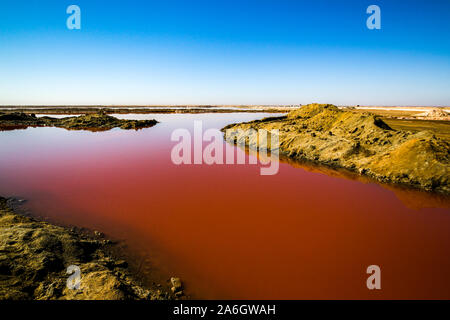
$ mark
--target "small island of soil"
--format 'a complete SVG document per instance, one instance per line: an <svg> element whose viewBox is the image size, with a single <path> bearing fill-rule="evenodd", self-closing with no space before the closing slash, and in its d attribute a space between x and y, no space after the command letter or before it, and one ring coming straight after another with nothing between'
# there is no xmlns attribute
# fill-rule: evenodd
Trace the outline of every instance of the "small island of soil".
<svg viewBox="0 0 450 320"><path fill-rule="evenodd" d="M37 117L33 114L27 114L19 112L14 112L12 113L8 113L0 114L0 130L10 130L29 127L58 127L73 130L106 131L114 128L129 129L135 129L135 130L152 127L158 123L156 120L129 120L119 119L108 115L102 112L77 116L61 118L54 118L46 116L42 117Z"/></svg>

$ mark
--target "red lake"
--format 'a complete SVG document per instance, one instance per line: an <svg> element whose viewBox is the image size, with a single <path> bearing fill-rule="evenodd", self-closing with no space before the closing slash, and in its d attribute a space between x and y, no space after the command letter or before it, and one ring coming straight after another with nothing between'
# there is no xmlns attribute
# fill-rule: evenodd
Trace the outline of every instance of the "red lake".
<svg viewBox="0 0 450 320"><path fill-rule="evenodd" d="M185 128L192 132L194 120L201 120L204 128L221 128L230 123L254 120L273 115L260 113L212 113L208 114L171 114L121 115L117 117L133 119L155 119L161 122L154 127L137 131L115 129L104 132L73 131L57 128L34 128L0 132L0 196L16 196L27 199L26 207L35 215L58 224L84 227L103 232L110 238L123 240L129 249L142 257L142 272L150 274L154 270L163 275L180 277L193 298L222 299L450 299L450 200L440 196L382 185L330 169L280 160L278 175L260 176L260 165L249 164L219 165L175 165L171 160L171 151L175 144L170 138L174 129ZM381 290L368 290L366 268L377 264L381 269ZM238 152L246 152L237 147L228 146Z"/></svg>

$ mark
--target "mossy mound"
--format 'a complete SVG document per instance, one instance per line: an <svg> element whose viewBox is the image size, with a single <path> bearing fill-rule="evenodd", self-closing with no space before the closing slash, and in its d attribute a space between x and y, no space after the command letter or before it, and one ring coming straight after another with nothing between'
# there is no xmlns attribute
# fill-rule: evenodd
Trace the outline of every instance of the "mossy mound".
<svg viewBox="0 0 450 320"><path fill-rule="evenodd" d="M29 115L24 113L17 112L13 113L0 114L0 129L6 130L9 128L26 127L30 126L35 127L59 127L71 130L105 131L114 128L119 128L127 130L132 129L138 130L139 129L151 127L157 124L157 120L129 120L119 119L108 115L102 112L98 113L81 115L81 116L68 117L59 119L45 116L38 118L33 114Z"/></svg>
<svg viewBox="0 0 450 320"><path fill-rule="evenodd" d="M398 131L394 130L377 116L370 113L360 113L349 110L342 110L333 105L325 104L311 104L290 112L287 116L278 118L271 118L240 124L229 125L223 129L225 136L235 136L238 143L244 143L254 148L257 143L256 133L258 129L273 130L279 130L280 153L291 158L313 161L335 167L341 167L367 175L384 182L403 184L413 186L421 189L450 193L449 156L450 148L449 143L436 137L428 131L414 133L406 131ZM244 136L250 134L249 140ZM246 142L251 141L253 145Z"/></svg>
<svg viewBox="0 0 450 320"><path fill-rule="evenodd" d="M7 205L7 199L0 197L0 300L23 300L34 299L38 300L59 299L94 300L147 299L165 299L171 297L169 292L161 292L162 288L149 289L142 287L135 281L127 270L126 261L114 259L108 252L107 248L112 245L108 240L94 239L69 230L14 213ZM81 271L81 281L79 290L69 289L66 284L69 276L66 272L69 265L77 265Z"/></svg>

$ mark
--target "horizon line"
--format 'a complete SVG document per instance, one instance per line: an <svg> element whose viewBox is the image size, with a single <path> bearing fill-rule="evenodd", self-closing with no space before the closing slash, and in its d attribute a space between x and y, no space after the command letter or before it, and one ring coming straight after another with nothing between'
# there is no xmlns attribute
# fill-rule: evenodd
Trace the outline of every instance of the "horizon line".
<svg viewBox="0 0 450 320"><path fill-rule="evenodd" d="M57 104L6 104L4 105L0 104L0 108L11 108L30 107L41 108L39 107L66 108L79 107L84 108L108 107L112 108L127 107L145 108L152 107L220 107L288 107L303 106L317 102L310 102L312 103L300 104L128 104ZM332 104L339 107L410 107L417 108L415 107L446 108L450 108L450 105L410 105L388 104L384 105L376 104L373 105L369 104ZM318 103L321 104L329 104L327 103Z"/></svg>

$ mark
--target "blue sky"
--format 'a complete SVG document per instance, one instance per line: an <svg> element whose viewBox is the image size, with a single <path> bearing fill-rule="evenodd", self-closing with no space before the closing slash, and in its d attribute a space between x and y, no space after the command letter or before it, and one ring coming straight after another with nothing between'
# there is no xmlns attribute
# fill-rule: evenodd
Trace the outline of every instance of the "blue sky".
<svg viewBox="0 0 450 320"><path fill-rule="evenodd" d="M277 1L262 0L120 1L70 0L41 1L1 0L0 5L0 105L25 104L49 105L62 104L104 104L109 105L132 104L292 104L318 102L346 105L450 105L450 1L355 0ZM66 26L66 7L76 3L81 9L81 30L68 30ZM366 26L366 7L376 3L381 9L381 30L369 30Z"/></svg>

